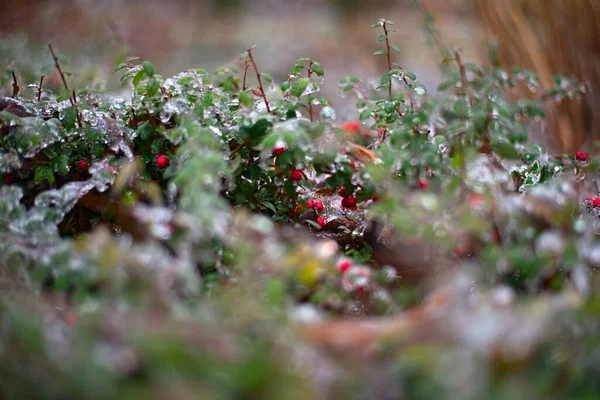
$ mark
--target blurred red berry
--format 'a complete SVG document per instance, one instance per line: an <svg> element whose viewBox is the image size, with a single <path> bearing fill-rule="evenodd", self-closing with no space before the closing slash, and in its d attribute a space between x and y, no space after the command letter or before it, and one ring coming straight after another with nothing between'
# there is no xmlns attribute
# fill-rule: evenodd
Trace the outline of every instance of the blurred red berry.
<svg viewBox="0 0 600 400"><path fill-rule="evenodd" d="M306 203L307 208L309 208L309 209L314 207L314 201L312 200L308 200Z"/></svg>
<svg viewBox="0 0 600 400"><path fill-rule="evenodd" d="M63 319L66 324L70 326L74 326L77 322L78 318L76 313L71 311L72 312L68 312L64 315Z"/></svg>
<svg viewBox="0 0 600 400"><path fill-rule="evenodd" d="M343 123L341 126L341 128L353 134L357 134L361 129L361 124L357 121L350 121Z"/></svg>
<svg viewBox="0 0 600 400"><path fill-rule="evenodd" d="M80 172L87 172L89 168L89 164L88 162L84 160L80 160L77 164L78 168Z"/></svg>
<svg viewBox="0 0 600 400"><path fill-rule="evenodd" d="M430 182L428 180L424 179L422 180L418 180L418 187L422 189L426 189L429 186Z"/></svg>
<svg viewBox="0 0 600 400"><path fill-rule="evenodd" d="M461 257L463 255L463 251L461 247L459 246L457 246L454 251L457 256Z"/></svg>
<svg viewBox="0 0 600 400"><path fill-rule="evenodd" d="M263 93L260 88L254 88L252 91L253 94L257 96L263 96Z"/></svg>
<svg viewBox="0 0 600 400"><path fill-rule="evenodd" d="M345 197L346 197L346 191L345 187L343 187L338 191L340 192L338 192L340 196Z"/></svg>
<svg viewBox="0 0 600 400"><path fill-rule="evenodd" d="M593 207L600 207L600 197L593 197L592 199L592 203Z"/></svg>
<svg viewBox="0 0 600 400"><path fill-rule="evenodd" d="M303 209L302 205L298 204L294 209L294 211L293 209L294 213L299 213Z"/></svg>
<svg viewBox="0 0 600 400"><path fill-rule="evenodd" d="M170 164L170 160L167 156L163 155L160 155L156 157L156 161L155 162L157 167L161 169L166 169Z"/></svg>
<svg viewBox="0 0 600 400"><path fill-rule="evenodd" d="M290 173L290 179L295 182L298 182L302 180L303 178L303 174L301 170L296 169L292 169L292 170Z"/></svg>
<svg viewBox="0 0 600 400"><path fill-rule="evenodd" d="M322 202L318 200L316 201L314 201L314 207L315 211L320 212L322 212L324 210L324 206Z"/></svg>
<svg viewBox="0 0 600 400"><path fill-rule="evenodd" d="M357 203L357 201L356 197L351 195L343 198L341 203L342 207L348 208L352 209L356 207Z"/></svg>
<svg viewBox="0 0 600 400"><path fill-rule="evenodd" d="M587 153L586 153L582 151L578 151L576 154L576 160L582 162L586 161L588 157Z"/></svg>
<svg viewBox="0 0 600 400"><path fill-rule="evenodd" d="M323 217L318 217L317 220L317 222L321 228L322 227L325 226L325 221Z"/></svg>
<svg viewBox="0 0 600 400"><path fill-rule="evenodd" d="M355 162L351 161L350 160L349 164L352 169L356 171L356 166Z"/></svg>
<svg viewBox="0 0 600 400"><path fill-rule="evenodd" d="M281 156L285 151L285 148L283 147L278 147L273 149L272 155L275 157Z"/></svg>
<svg viewBox="0 0 600 400"><path fill-rule="evenodd" d="M338 265L338 270L343 273L344 272L350 268L352 264L350 260L344 259L346 260L342 260Z"/></svg>

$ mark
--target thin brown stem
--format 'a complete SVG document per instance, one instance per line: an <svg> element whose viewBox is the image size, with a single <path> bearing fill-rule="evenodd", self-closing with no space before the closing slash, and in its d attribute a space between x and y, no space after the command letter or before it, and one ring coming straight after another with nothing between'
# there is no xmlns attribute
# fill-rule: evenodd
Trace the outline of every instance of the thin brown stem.
<svg viewBox="0 0 600 400"><path fill-rule="evenodd" d="M247 60L246 59L245 64L243 79L243 90L244 92L247 88L246 79L247 81L247 73L249 66L249 64Z"/></svg>
<svg viewBox="0 0 600 400"><path fill-rule="evenodd" d="M72 103L76 111L77 119L80 129L83 125L81 115L78 109L76 94L74 88L72 91Z"/></svg>
<svg viewBox="0 0 600 400"><path fill-rule="evenodd" d="M455 59L459 68L460 73L461 77L461 82L467 98L469 102L470 107L473 107L473 100L471 96L471 94L468 87L468 83L467 79L466 72L464 65L462 62L461 57L459 51L455 51Z"/></svg>
<svg viewBox="0 0 600 400"><path fill-rule="evenodd" d="M55 64L56 67L61 77L63 83L66 90L69 90L69 88L57 57L52 46L52 43L48 43L48 47L54 60Z"/></svg>
<svg viewBox="0 0 600 400"><path fill-rule="evenodd" d="M13 87L12 98L16 98L17 97L19 93L21 88L20 88L17 77L14 71L11 71L13 79Z"/></svg>
<svg viewBox="0 0 600 400"><path fill-rule="evenodd" d="M262 96L265 103L266 108L269 113L271 113L270 107L266 96L265 91L263 88L262 81L260 74L253 57L251 51L251 49L248 49L248 56L255 72L257 77L258 82L260 91Z"/></svg>
<svg viewBox="0 0 600 400"><path fill-rule="evenodd" d="M388 66L388 72L392 70L391 51L390 45L389 42L389 32L388 32L386 23L384 20L383 24L383 28L385 36L386 47L386 51ZM392 80L391 77L388 86L388 90L389 100L392 101Z"/></svg>
<svg viewBox="0 0 600 400"><path fill-rule="evenodd" d="M40 102L42 93L42 89L43 81L45 77L44 75L41 75L40 79L39 88L38 86L37 100L38 104Z"/></svg>
<svg viewBox="0 0 600 400"><path fill-rule="evenodd" d="M313 107L311 99L309 97L309 102L308 106L310 122L313 122ZM312 70L313 61L311 59L309 62L308 70L307 68L308 79L311 80Z"/></svg>

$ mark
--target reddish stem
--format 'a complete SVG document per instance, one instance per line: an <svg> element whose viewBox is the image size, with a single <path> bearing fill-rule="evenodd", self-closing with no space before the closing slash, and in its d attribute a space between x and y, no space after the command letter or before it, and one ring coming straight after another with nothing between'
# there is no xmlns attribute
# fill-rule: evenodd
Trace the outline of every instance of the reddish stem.
<svg viewBox="0 0 600 400"><path fill-rule="evenodd" d="M313 122L313 109L312 102L309 98L309 117L311 122ZM312 69L313 61L311 60L310 59L309 64L307 71L308 76L309 80L311 79L312 71L311 67Z"/></svg>
<svg viewBox="0 0 600 400"><path fill-rule="evenodd" d="M260 74L253 57L251 51L251 49L248 50L248 55L251 63L256 74L260 90L265 103L266 108L269 113L271 113L270 107L266 96L265 91L263 88L262 81Z"/></svg>
<svg viewBox="0 0 600 400"><path fill-rule="evenodd" d="M386 52L388 64L388 71L392 71L391 53L390 49L391 50L389 42L387 26L385 20L383 23L383 28L385 35L386 48ZM389 99L391 102L392 98L392 82L391 77L389 82L388 89Z"/></svg>
<svg viewBox="0 0 600 400"><path fill-rule="evenodd" d="M48 43L48 47L54 60L55 64L56 67L61 77L63 83L66 90L69 90L64 74L61 68L57 57L53 49L52 44L53 43Z"/></svg>
<svg viewBox="0 0 600 400"><path fill-rule="evenodd" d="M461 82L468 100L471 107L473 107L473 100L470 93L468 86L468 83L466 75L466 71L463 63L462 62L460 54L458 51L455 51L455 59L458 65L461 77Z"/></svg>
<svg viewBox="0 0 600 400"><path fill-rule="evenodd" d="M243 78L243 91L245 91L247 87L246 83L247 73L249 66L249 65L248 61L245 61L245 66Z"/></svg>
<svg viewBox="0 0 600 400"><path fill-rule="evenodd" d="M41 74L39 86L38 88L37 101L39 103L41 99L42 92L42 88L43 82L45 76Z"/></svg>
<svg viewBox="0 0 600 400"><path fill-rule="evenodd" d="M17 77L14 71L10 71L12 72L13 82L13 87L12 98L16 98L18 95L20 91L20 88Z"/></svg>

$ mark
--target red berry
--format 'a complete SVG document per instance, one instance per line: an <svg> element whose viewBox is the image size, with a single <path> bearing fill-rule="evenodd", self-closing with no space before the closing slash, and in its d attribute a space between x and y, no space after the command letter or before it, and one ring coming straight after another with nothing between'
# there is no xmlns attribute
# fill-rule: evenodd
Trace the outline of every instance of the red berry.
<svg viewBox="0 0 600 400"><path fill-rule="evenodd" d="M351 195L343 198L341 203L342 207L353 209L355 208L357 204L357 200L356 197Z"/></svg>
<svg viewBox="0 0 600 400"><path fill-rule="evenodd" d="M156 166L161 169L165 169L169 166L170 162L170 160L167 156L163 155L160 155L156 157Z"/></svg>
<svg viewBox="0 0 600 400"><path fill-rule="evenodd" d="M294 213L300 213L298 212L302 211L303 207L302 209L302 205L298 204L294 209L294 211L293 209Z"/></svg>
<svg viewBox="0 0 600 400"><path fill-rule="evenodd" d="M430 182L428 180L424 179L422 180L418 180L418 187L422 189L426 189L429 185Z"/></svg>
<svg viewBox="0 0 600 400"><path fill-rule="evenodd" d="M314 201L314 207L317 212L322 212L324 210L324 206L322 202L317 200L318 201Z"/></svg>
<svg viewBox="0 0 600 400"><path fill-rule="evenodd" d="M317 222L321 228L322 227L325 225L325 221L323 217L319 217L317 218Z"/></svg>
<svg viewBox="0 0 600 400"><path fill-rule="evenodd" d="M343 197L346 197L346 191L345 187L342 187L339 191L339 195Z"/></svg>
<svg viewBox="0 0 600 400"><path fill-rule="evenodd" d="M281 156L285 151L285 148L283 147L278 147L273 149L272 155L275 157Z"/></svg>
<svg viewBox="0 0 600 400"><path fill-rule="evenodd" d="M592 200L592 204L594 208L599 207L600 207L600 197L593 197Z"/></svg>
<svg viewBox="0 0 600 400"><path fill-rule="evenodd" d="M314 201L312 200L308 200L306 203L307 208L309 208L309 209L314 207Z"/></svg>
<svg viewBox="0 0 600 400"><path fill-rule="evenodd" d="M463 255L463 251L461 247L459 246L457 246L454 251L457 256L461 257Z"/></svg>
<svg viewBox="0 0 600 400"><path fill-rule="evenodd" d="M341 126L341 128L353 134L357 134L361 129L361 124L357 121L350 121L343 123Z"/></svg>
<svg viewBox="0 0 600 400"><path fill-rule="evenodd" d="M70 326L74 326L77 322L78 318L76 313L71 311L72 312L68 312L64 315L63 319L66 324Z"/></svg>
<svg viewBox="0 0 600 400"><path fill-rule="evenodd" d="M343 273L344 272L350 268L352 264L350 260L344 259L346 260L342 260L338 265L338 270Z"/></svg>
<svg viewBox="0 0 600 400"><path fill-rule="evenodd" d="M349 165L352 169L356 171L356 165L352 160L351 162L350 160Z"/></svg>
<svg viewBox="0 0 600 400"><path fill-rule="evenodd" d="M292 169L292 170L290 173L290 179L295 182L298 182L302 180L303 178L303 174L301 170L296 169Z"/></svg>
<svg viewBox="0 0 600 400"><path fill-rule="evenodd" d="M372 202L375 203L379 202L380 200L381 199L377 196L373 196L372 198Z"/></svg>
<svg viewBox="0 0 600 400"><path fill-rule="evenodd" d="M89 168L89 164L88 162L84 160L80 160L77 164L78 168L80 172L87 172Z"/></svg>
<svg viewBox="0 0 600 400"><path fill-rule="evenodd" d="M582 151L578 151L576 154L576 160L582 162L586 161L588 156L587 153L586 153Z"/></svg>

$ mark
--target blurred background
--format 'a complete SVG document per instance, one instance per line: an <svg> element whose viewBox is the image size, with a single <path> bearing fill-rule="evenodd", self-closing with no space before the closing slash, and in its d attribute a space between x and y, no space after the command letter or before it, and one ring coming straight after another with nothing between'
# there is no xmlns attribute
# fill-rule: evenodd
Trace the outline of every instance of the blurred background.
<svg viewBox="0 0 600 400"><path fill-rule="evenodd" d="M430 91L434 91L442 76L439 67L442 58L430 35L423 29L425 12L433 17L442 45L450 48L461 47L465 61L488 64L490 41L499 44L499 60L505 68L517 66L534 70L539 74L543 89L552 85L552 75L562 74L588 80L593 93L581 101L568 101L549 106L548 123L536 136L551 149L571 152L582 147L590 151L599 135L600 121L598 94L600 75L600 0L420 0L420 11L411 0L145 0L4 0L3 12L0 16L0 33L6 40L0 49L0 59L4 64L23 63L38 55L50 66L52 62L44 47L49 40L70 62L70 71L76 76L106 81L110 90L119 90L118 75L112 73L115 60L125 53L152 61L161 75L169 76L189 68L204 68L210 71L222 66L238 63L238 55L251 45L257 45L255 53L259 68L281 82L297 58L310 57L321 62L325 70L324 94L338 110L339 118L351 117L354 100L339 98L336 87L342 77L353 75L363 78L379 75L386 67L384 57L372 57L372 52L381 48L376 31L370 27L380 17L396 21L393 41L403 52L395 59L405 69L413 72Z"/></svg>

